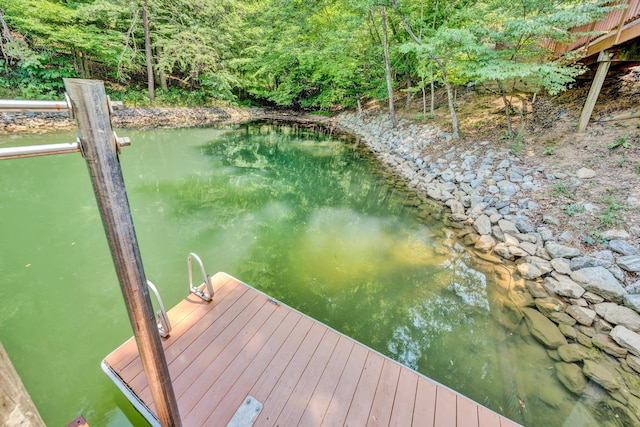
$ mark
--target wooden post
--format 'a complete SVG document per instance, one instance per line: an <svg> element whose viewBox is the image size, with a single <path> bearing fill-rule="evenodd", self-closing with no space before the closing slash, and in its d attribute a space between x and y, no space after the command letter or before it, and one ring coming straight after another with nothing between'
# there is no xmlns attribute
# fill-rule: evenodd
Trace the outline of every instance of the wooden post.
<svg viewBox="0 0 640 427"><path fill-rule="evenodd" d="M74 79L64 79L65 87L71 102L78 129L78 134L82 152L86 159L94 191L118 278L143 366L161 425L166 427L171 426L181 426L178 408L158 330L146 280L122 174L117 154L115 137L110 122L108 101L102 81Z"/></svg>
<svg viewBox="0 0 640 427"><path fill-rule="evenodd" d="M581 132L585 131L590 119L598 97L604 82L611 63L611 58L614 56L605 50L599 54L598 60L598 67L581 114L580 120L577 128L577 132Z"/></svg>
<svg viewBox="0 0 640 427"><path fill-rule="evenodd" d="M10 360L1 343L0 344L0 425L7 427L46 427L35 406L31 400L20 378L14 368Z"/></svg>

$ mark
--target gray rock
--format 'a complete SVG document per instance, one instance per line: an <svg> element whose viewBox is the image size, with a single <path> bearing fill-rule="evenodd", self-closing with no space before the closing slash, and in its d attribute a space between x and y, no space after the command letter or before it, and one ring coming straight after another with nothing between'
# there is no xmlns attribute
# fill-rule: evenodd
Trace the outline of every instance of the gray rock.
<svg viewBox="0 0 640 427"><path fill-rule="evenodd" d="M592 325L594 320L596 316L596 312L590 309L576 305L572 305L566 308L566 313L572 317L579 323L582 325L588 326Z"/></svg>
<svg viewBox="0 0 640 427"><path fill-rule="evenodd" d="M596 258L610 262L612 265L615 260L613 253L611 250L600 250L602 251L597 251L592 253L591 256L594 258Z"/></svg>
<svg viewBox="0 0 640 427"><path fill-rule="evenodd" d="M640 249L637 248L629 244L623 240L610 240L609 243L609 247L614 251L623 255L640 255Z"/></svg>
<svg viewBox="0 0 640 427"><path fill-rule="evenodd" d="M613 303L604 302L594 306L595 311L598 315L606 320L606 321L616 325L622 325L633 331L640 331L640 315L630 308Z"/></svg>
<svg viewBox="0 0 640 427"><path fill-rule="evenodd" d="M624 230L616 229L612 229L610 230L601 231L600 236L603 240L626 240L630 238L630 237L629 233Z"/></svg>
<svg viewBox="0 0 640 427"><path fill-rule="evenodd" d="M509 246L509 253L515 257L525 257L529 256L529 253L522 249L518 246Z"/></svg>
<svg viewBox="0 0 640 427"><path fill-rule="evenodd" d="M491 233L491 223L489 217L483 214L484 215L481 215L475 220L473 225L478 234L483 235L487 235Z"/></svg>
<svg viewBox="0 0 640 427"><path fill-rule="evenodd" d="M487 253L491 251L496 244L496 241L489 235L482 235L476 242L474 248L482 252Z"/></svg>
<svg viewBox="0 0 640 427"><path fill-rule="evenodd" d="M509 196L513 196L519 192L520 191L520 187L518 185L511 182L507 180L501 180L496 184L500 190L501 193Z"/></svg>
<svg viewBox="0 0 640 427"><path fill-rule="evenodd" d="M573 238L573 234L569 231L568 230L563 232L558 236L558 241L562 243L571 241Z"/></svg>
<svg viewBox="0 0 640 427"><path fill-rule="evenodd" d="M512 260L515 258L513 254L510 253L509 248L505 243L499 242L501 243L497 243L493 249L494 253L506 259Z"/></svg>
<svg viewBox="0 0 640 427"><path fill-rule="evenodd" d="M629 351L627 349L621 346L608 334L599 333L594 335L591 340L592 344L596 347L615 357L625 357Z"/></svg>
<svg viewBox="0 0 640 427"><path fill-rule="evenodd" d="M535 244L527 242L520 242L519 247L523 250L529 255L533 255L537 252L537 248Z"/></svg>
<svg viewBox="0 0 640 427"><path fill-rule="evenodd" d="M628 366L638 373L640 373L640 357L634 356L633 354L629 353L626 359Z"/></svg>
<svg viewBox="0 0 640 427"><path fill-rule="evenodd" d="M577 339L577 332L575 328L571 326L564 324L559 324L558 327L559 329L565 336L566 337L570 339L575 340Z"/></svg>
<svg viewBox="0 0 640 427"><path fill-rule="evenodd" d="M611 266L611 262L606 260L587 256L580 256L571 259L570 264L572 270L579 270L584 268L593 267L607 267Z"/></svg>
<svg viewBox="0 0 640 427"><path fill-rule="evenodd" d="M591 267L572 272L570 278L587 290L601 296L606 299L619 303L622 303L623 298L627 293L620 283L609 271L602 267Z"/></svg>
<svg viewBox="0 0 640 427"><path fill-rule="evenodd" d="M513 222L510 221L505 219L502 219L498 221L498 225L503 232L503 233L507 233L512 235L516 235L520 233L516 226Z"/></svg>
<svg viewBox="0 0 640 427"><path fill-rule="evenodd" d="M558 362L556 365L556 373L559 381L571 392L577 395L581 395L587 386L588 382L583 373L583 371L577 364L573 363Z"/></svg>
<svg viewBox="0 0 640 427"><path fill-rule="evenodd" d="M629 294L640 294L640 280L628 286L626 289Z"/></svg>
<svg viewBox="0 0 640 427"><path fill-rule="evenodd" d="M611 332L611 338L621 346L625 348L630 352L636 356L640 356L640 334L636 333L621 325L617 325Z"/></svg>
<svg viewBox="0 0 640 427"><path fill-rule="evenodd" d="M551 266L550 262L541 258L539 258L535 256L527 256L526 258L526 262L527 262L534 265L535 266L541 271L542 275L544 275L549 273L553 271L553 267Z"/></svg>
<svg viewBox="0 0 640 427"><path fill-rule="evenodd" d="M565 274L568 275L572 272L570 264L570 261L564 258L555 258L550 261L550 262L555 271L561 274Z"/></svg>
<svg viewBox="0 0 640 427"><path fill-rule="evenodd" d="M618 390L624 382L614 368L610 367L606 364L590 360L585 360L583 370L584 375L597 383L607 390L613 391Z"/></svg>
<svg viewBox="0 0 640 427"><path fill-rule="evenodd" d="M561 312L565 310L566 304L561 300L555 297L550 296L546 297L536 298L534 302L539 311L548 317L552 314L550 313Z"/></svg>
<svg viewBox="0 0 640 427"><path fill-rule="evenodd" d="M640 313L640 295L636 294L632 295L628 295L624 296L623 301L624 305L629 308L635 311L636 312Z"/></svg>
<svg viewBox="0 0 640 427"><path fill-rule="evenodd" d="M578 322L572 317L564 312L555 312L549 314L548 318L554 322L558 324L565 324L569 326L573 326Z"/></svg>
<svg viewBox="0 0 640 427"><path fill-rule="evenodd" d="M579 344L573 343L558 347L558 353L561 359L565 362L576 362L581 361L587 359L594 359L598 356L592 348L588 348Z"/></svg>
<svg viewBox="0 0 640 427"><path fill-rule="evenodd" d="M542 276L542 272L534 264L526 263L518 264L517 268L521 276L526 279L535 279Z"/></svg>
<svg viewBox="0 0 640 427"><path fill-rule="evenodd" d="M513 183L520 183L524 181L522 174L514 168L513 168L509 170L508 174L509 180Z"/></svg>
<svg viewBox="0 0 640 427"><path fill-rule="evenodd" d="M553 239L554 237L553 231L547 228L542 228L542 227L537 230L541 237L544 242L546 242Z"/></svg>
<svg viewBox="0 0 640 427"><path fill-rule="evenodd" d="M587 168L582 168L577 171L576 176L581 179L589 179L595 177L595 171L592 170Z"/></svg>
<svg viewBox="0 0 640 427"><path fill-rule="evenodd" d="M580 250L576 248L553 243L547 242L545 248L549 255L553 258L572 258L580 256Z"/></svg>
<svg viewBox="0 0 640 427"><path fill-rule="evenodd" d="M629 256L622 256L617 258L616 262L618 266L624 270L631 272L636 272L640 271L640 256L634 255Z"/></svg>
<svg viewBox="0 0 640 427"><path fill-rule="evenodd" d="M591 292L585 292L582 296L582 298L589 302L589 303L596 304L603 302L604 302L604 298Z"/></svg>
<svg viewBox="0 0 640 427"><path fill-rule="evenodd" d="M548 289L551 288L556 294L567 297L572 298L579 298L585 293L585 289L572 280L567 276L560 274L555 273L552 274L553 278L549 277L545 278L545 283L548 283Z"/></svg>
<svg viewBox="0 0 640 427"><path fill-rule="evenodd" d="M545 298L549 296L547 292L543 286L539 283L535 281L531 280L526 280L525 282L525 286L526 286L530 294L535 298Z"/></svg>
<svg viewBox="0 0 640 427"><path fill-rule="evenodd" d="M625 274L623 270L619 267L617 265L613 265L607 268L607 269L619 282L624 283L625 279Z"/></svg>
<svg viewBox="0 0 640 427"><path fill-rule="evenodd" d="M520 216L517 216L514 221L516 228L522 233L533 233L536 229L531 225L527 219Z"/></svg>
<svg viewBox="0 0 640 427"><path fill-rule="evenodd" d="M535 309L529 308L523 308L523 312L527 324L533 336L549 348L555 349L563 345L567 344L566 338L560 331L556 325Z"/></svg>

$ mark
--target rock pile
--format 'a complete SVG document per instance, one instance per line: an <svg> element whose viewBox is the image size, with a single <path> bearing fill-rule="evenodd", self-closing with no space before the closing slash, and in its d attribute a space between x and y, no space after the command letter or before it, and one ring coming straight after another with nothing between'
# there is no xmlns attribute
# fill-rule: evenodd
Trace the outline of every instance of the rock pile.
<svg viewBox="0 0 640 427"><path fill-rule="evenodd" d="M520 159L507 152L495 152L488 149L486 141L461 148L450 147L440 158L432 158L428 146L447 144L450 136L434 128L401 122L394 130L387 117L378 114L368 115L346 113L336 117L337 126L360 136L385 164L408 182L411 187L448 208L450 225L460 230L459 235L471 251L496 264L510 266L514 278L524 283L525 298L520 294L511 299L517 302L516 322L525 321L531 334L547 348L550 356L556 360L556 377L567 389L576 394L584 393L590 381L607 391L634 425L640 425L640 283L630 278L640 271L640 249L628 243L631 236L626 230L606 230L600 236L608 244L608 249L585 255L577 248L564 245L561 237L545 225L557 220L544 217L545 224L534 226L533 217L539 206L526 195L541 190L543 181L564 178L567 174L546 174L544 168L527 168ZM593 171L585 169L576 172L579 180L593 178Z"/></svg>

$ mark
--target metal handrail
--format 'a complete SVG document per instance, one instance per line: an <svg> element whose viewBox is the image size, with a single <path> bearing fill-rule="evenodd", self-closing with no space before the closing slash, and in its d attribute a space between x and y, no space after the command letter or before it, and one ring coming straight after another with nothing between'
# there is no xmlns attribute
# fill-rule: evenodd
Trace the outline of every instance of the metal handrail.
<svg viewBox="0 0 640 427"><path fill-rule="evenodd" d="M76 142L53 144L13 147L0 148L0 160L4 160L42 156L82 152L81 144L78 139ZM120 153L120 147L132 145L129 137L118 137L114 131L113 133L113 138L116 144L116 148Z"/></svg>
<svg viewBox="0 0 640 427"><path fill-rule="evenodd" d="M158 291L154 284L149 280L147 280L147 285L154 295L156 299L158 306L159 310L156 312L157 316L157 323L158 329L160 336L164 338L169 337L170 332L172 328L163 303Z"/></svg>
<svg viewBox="0 0 640 427"><path fill-rule="evenodd" d="M207 302L211 301L213 299L214 293L213 287L211 282L210 277L206 272L203 264L201 260L197 254L193 253L189 253L187 263L188 261L189 292L193 293ZM191 261L193 257L199 265L203 281L199 286L195 287L193 285L192 263ZM208 293L203 291L201 288L205 284L208 292Z"/></svg>
<svg viewBox="0 0 640 427"><path fill-rule="evenodd" d="M0 100L0 112L68 112L72 113L71 103L67 95L65 100L58 101L36 100ZM110 111L124 108L122 101L111 101L107 96Z"/></svg>

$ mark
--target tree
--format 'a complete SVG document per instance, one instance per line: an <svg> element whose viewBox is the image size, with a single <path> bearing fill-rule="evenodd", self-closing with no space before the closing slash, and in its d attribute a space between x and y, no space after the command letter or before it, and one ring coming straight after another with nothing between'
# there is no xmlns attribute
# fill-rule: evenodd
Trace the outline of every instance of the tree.
<svg viewBox="0 0 640 427"><path fill-rule="evenodd" d="M431 26L422 14L419 23L420 32L416 33L401 7L398 0L392 0L393 7L398 14L407 33L412 40L401 47L404 52L414 52L418 58L431 60L436 64L440 72L442 81L447 91L447 96L452 125L452 138L457 139L460 135L460 129L454 102L453 85L456 81L456 76L451 73L451 64L462 60L478 47L468 31L449 27L449 21L456 17L457 8L464 6L466 2L448 2L448 15L440 17L439 3L436 2L432 17Z"/></svg>
<svg viewBox="0 0 640 427"><path fill-rule="evenodd" d="M471 10L476 19L470 26L481 45L485 47L476 58L472 66L466 69L468 78L479 82L495 81L499 93L505 105L505 114L508 136L515 136L523 131L526 122L527 98L519 88L525 87L534 92L543 89L552 95L565 90L568 84L586 70L573 62L573 58L553 58L549 47L552 41L570 41L572 36L568 29L598 20L611 8L606 5L607 1L525 0L495 0L487 3L479 3ZM511 111L516 111L520 117L520 130L515 133L512 123ZM513 102L513 98L520 99L522 107L518 106ZM494 49L485 48L494 45Z"/></svg>
<svg viewBox="0 0 640 427"><path fill-rule="evenodd" d="M386 10L385 6L381 6L382 27L384 36L383 41L384 54L385 72L387 86L388 92L390 117L393 128L397 127L398 123L396 117L393 98L393 82L391 72L389 54L389 46L388 31Z"/></svg>

